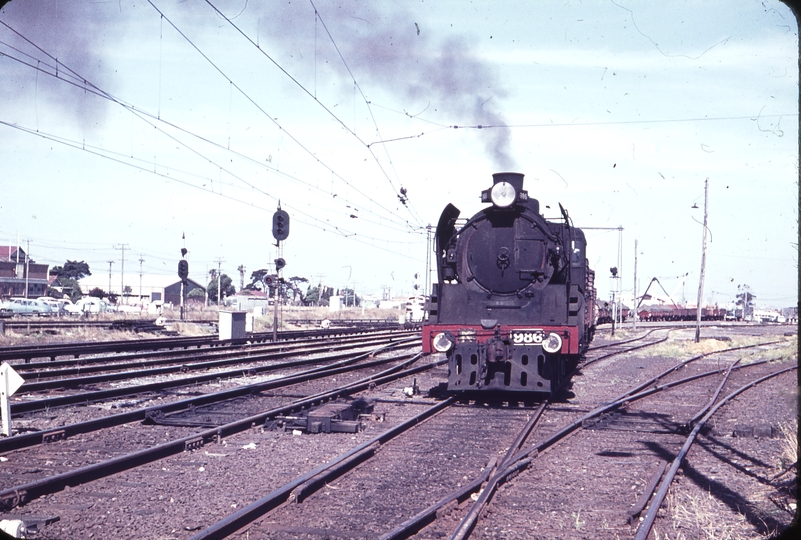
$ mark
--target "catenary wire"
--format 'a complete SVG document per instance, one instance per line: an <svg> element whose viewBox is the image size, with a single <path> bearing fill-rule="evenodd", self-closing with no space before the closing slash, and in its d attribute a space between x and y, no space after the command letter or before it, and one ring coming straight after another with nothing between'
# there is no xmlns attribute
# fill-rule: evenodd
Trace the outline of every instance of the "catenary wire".
<svg viewBox="0 0 801 540"><path fill-rule="evenodd" d="M74 82L61 77L56 69L56 73L50 72L40 66L36 66L10 55L6 54L4 56L21 64L51 76L95 95L109 100L125 108L156 129L157 127L143 118L142 114L146 116L221 149L231 152L268 170L305 185L310 188L326 193L327 191L295 177L279 171L260 162L260 161L225 147L204 137L163 119L160 115L156 116L121 100L102 90L73 71L67 66L59 62L64 68L73 73ZM353 186L319 160L317 161L333 174L369 200L402 221L395 224L410 226L409 222L385 208ZM37 45L1 20L0 23L52 59L52 56ZM369 209L350 201L343 197L343 202L348 202L354 206L360 206L367 212L375 215L379 218L392 222L386 215L379 214ZM163 130L159 130L164 134L173 138L176 142L205 159L200 153L185 143L176 139ZM259 188L241 178L236 178L240 181L266 195L269 195ZM45 66L55 69L52 65L45 63ZM215 166L220 167L219 165L208 160ZM378 224L386 227L387 225L379 222ZM34 58L25 53L21 53L29 57ZM92 87L87 89L87 84ZM62 68L61 73L65 73Z"/></svg>

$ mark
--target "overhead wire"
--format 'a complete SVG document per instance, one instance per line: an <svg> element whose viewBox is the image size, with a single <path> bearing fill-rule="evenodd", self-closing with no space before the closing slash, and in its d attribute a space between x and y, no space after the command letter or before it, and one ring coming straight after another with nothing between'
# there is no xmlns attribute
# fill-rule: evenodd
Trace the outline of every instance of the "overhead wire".
<svg viewBox="0 0 801 540"><path fill-rule="evenodd" d="M345 122L322 102L309 90L270 55L265 51L229 18L218 9L210 0L206 0L207 4L223 19L230 25L265 57L272 63L297 86L345 129L351 135L368 150L384 176L388 181L396 196L401 197L401 193L395 186L383 166L365 141L360 138ZM377 133L380 133L375 117L370 110L369 103L334 40L313 2L310 1L315 13L315 17L319 19L335 48L359 92L367 105ZM421 223L420 217L404 203L417 221ZM397 179L397 172L387 151L387 156ZM407 202L409 199L404 196Z"/></svg>
<svg viewBox="0 0 801 540"><path fill-rule="evenodd" d="M160 173L156 171L83 147L79 142L66 139L0 120L0 124L62 144L131 167L199 190L208 192L209 190L186 181ZM384 250L394 254L401 255L395 251L382 248L373 244L368 244L361 239L392 244L405 245L416 244L420 242L409 242L395 241L363 235L353 231L327 223L296 208L292 210L318 223L316 225L297 218L296 221L312 227L320 229L324 232L333 232L347 238L357 237L354 241ZM229 200L243 204L267 212L273 211L255 204L244 201L223 193L213 193Z"/></svg>
<svg viewBox="0 0 801 540"><path fill-rule="evenodd" d="M146 116L223 150L228 151L261 167L324 193L328 192L310 183L266 165L251 157L231 149L166 120L160 114L156 116L119 99L99 88L62 64L68 71L73 73L72 77L74 81L63 79L60 75L64 73L63 69L58 73L53 73L11 55L5 54L6 57L30 68L35 69L95 95L109 100L127 109L142 120L187 149L224 171L251 188L277 201L277 199L260 188L230 172L187 144L168 133L141 116ZM379 214L363 206L347 200L345 197L341 197L344 203L349 203L355 207L359 207L368 213L376 215L379 219L394 222L384 214ZM0 22L5 26L52 59L54 57L2 21ZM363 219L365 221L398 231L385 223ZM401 225L406 225L407 229L402 229L403 233L409 230L409 220L394 223ZM32 59L35 58L11 46L11 48ZM45 63L45 66L55 69L52 65ZM394 214L399 219L403 218Z"/></svg>
<svg viewBox="0 0 801 540"><path fill-rule="evenodd" d="M217 65L185 34L154 4L152 0L147 1L173 28L194 49L244 97L252 104L277 127L319 164L330 172L352 189L383 210L401 219L398 215L380 203L349 182L319 158L315 154L288 131L270 115Z"/></svg>
<svg viewBox="0 0 801 540"><path fill-rule="evenodd" d="M379 127L371 108L369 102L340 49L316 7L313 0L309 0L314 10L316 19L318 18L342 62L366 105L376 131L380 139L382 138ZM409 210L412 215L421 223L420 218L411 206L405 191L396 189L371 147L362 141L389 182L395 193ZM384 147L387 159L397 179L399 179L392 159L386 147Z"/></svg>

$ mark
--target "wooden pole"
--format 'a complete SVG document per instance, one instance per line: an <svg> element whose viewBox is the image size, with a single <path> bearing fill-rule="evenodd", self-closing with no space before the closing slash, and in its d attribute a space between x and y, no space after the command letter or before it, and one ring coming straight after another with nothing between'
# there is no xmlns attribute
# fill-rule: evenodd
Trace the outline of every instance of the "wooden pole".
<svg viewBox="0 0 801 540"><path fill-rule="evenodd" d="M706 244L707 223L708 209L708 177L705 181L703 233L702 240L702 252L701 265L697 303L697 320L695 336L695 341L696 343L700 341L700 329L702 314L702 307L703 293L705 274Z"/></svg>
<svg viewBox="0 0 801 540"><path fill-rule="evenodd" d="M637 297L637 258L638 240L635 238L634 268L633 300L632 315L633 327L636 331L637 317L637 308L638 304Z"/></svg>

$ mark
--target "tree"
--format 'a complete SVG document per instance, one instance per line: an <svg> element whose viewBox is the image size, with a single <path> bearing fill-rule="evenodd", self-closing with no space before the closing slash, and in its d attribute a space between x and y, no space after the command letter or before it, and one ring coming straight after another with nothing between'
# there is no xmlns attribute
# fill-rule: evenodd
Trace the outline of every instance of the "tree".
<svg viewBox="0 0 801 540"><path fill-rule="evenodd" d="M237 269L240 275L240 291L245 288L244 287L244 283L245 267L244 265L240 265Z"/></svg>
<svg viewBox="0 0 801 540"><path fill-rule="evenodd" d="M67 260L63 266L56 266L51 269L51 273L58 276L59 280L63 278L78 280L82 279L84 277L91 275L88 264L83 261L73 261Z"/></svg>
<svg viewBox="0 0 801 540"><path fill-rule="evenodd" d="M244 288L248 290L252 290L267 291L268 289L264 283L264 278L271 273L266 269L260 269L251 273L251 282Z"/></svg>
<svg viewBox="0 0 801 540"><path fill-rule="evenodd" d="M333 296L334 290L330 287L323 287L321 295L320 292L319 287L312 287L307 290L304 298L306 305L328 306L330 297Z"/></svg>
<svg viewBox="0 0 801 540"><path fill-rule="evenodd" d="M58 285L61 287L65 294L67 294L72 302L77 302L83 295L81 288L77 280L63 277L58 279Z"/></svg>
<svg viewBox="0 0 801 540"><path fill-rule="evenodd" d="M102 299L106 297L107 295L105 291L98 287L95 287L89 291L88 296Z"/></svg>
<svg viewBox="0 0 801 540"><path fill-rule="evenodd" d="M355 306L357 307L361 305L361 297L356 296L353 289L345 288L338 292L343 298L343 305L348 306Z"/></svg>
<svg viewBox="0 0 801 540"><path fill-rule="evenodd" d="M223 298L236 294L236 290L230 277L223 273L219 278L221 287L223 294ZM216 278L216 271L215 276L209 281L207 288L209 299L219 304L218 297L218 281Z"/></svg>
<svg viewBox="0 0 801 540"><path fill-rule="evenodd" d="M308 283L308 279L303 277L297 276L293 276L288 279L288 286L293 292L293 296L297 297L300 303L304 305L308 305L305 299L305 295L298 284L304 283ZM307 287L307 293L308 291L308 285Z"/></svg>

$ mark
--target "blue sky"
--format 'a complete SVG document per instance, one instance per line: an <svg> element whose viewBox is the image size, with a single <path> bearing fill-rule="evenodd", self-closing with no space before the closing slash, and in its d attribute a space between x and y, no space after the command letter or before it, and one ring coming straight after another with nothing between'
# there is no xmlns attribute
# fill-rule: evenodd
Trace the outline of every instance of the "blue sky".
<svg viewBox="0 0 801 540"><path fill-rule="evenodd" d="M705 298L721 302L735 296L738 285L749 284L760 306L795 306L797 296L798 118L798 31L794 14L780 2L456 2L308 2L186 1L114 2L13 0L0 11L0 161L0 242L27 242L35 260L59 265L66 259L86 260L96 274L119 269L123 244L132 282L137 282L140 256L145 273L174 273L185 233L192 277L198 281L221 258L223 271L234 277L239 264L251 271L266 267L276 256L270 221L279 201L292 218L290 237L281 245L287 273L366 293L411 293L415 274L425 272L427 224L435 225L446 203L454 203L466 218L480 209L479 193L491 185L491 173L510 170L526 174L525 186L548 217L557 218L561 202L577 226L588 228L590 264L597 270L600 296L609 297L609 267L622 266L622 287L630 293L634 282L634 240L638 242L637 272L640 291L656 276L669 289L679 289L686 273L685 297L695 300L700 267L704 180L709 178L709 231Z"/></svg>

